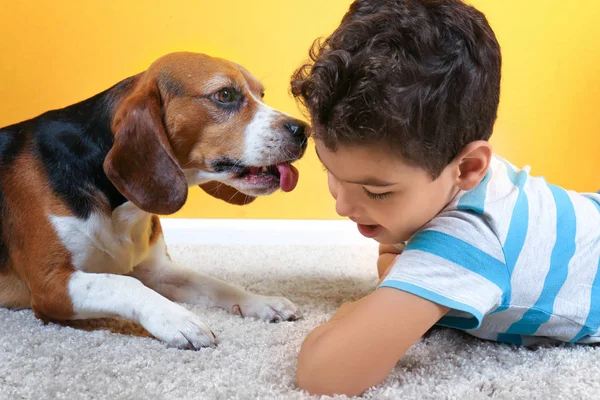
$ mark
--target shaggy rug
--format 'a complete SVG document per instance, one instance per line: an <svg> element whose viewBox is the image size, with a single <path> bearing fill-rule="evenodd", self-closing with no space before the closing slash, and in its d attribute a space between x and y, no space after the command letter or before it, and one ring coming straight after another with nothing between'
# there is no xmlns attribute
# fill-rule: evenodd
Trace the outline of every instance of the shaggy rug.
<svg viewBox="0 0 600 400"><path fill-rule="evenodd" d="M137 324L111 319L81 321L67 325L43 324L28 310L18 312L0 309L0 399L310 399L294 385L297 355L304 337L316 326L328 320L343 302L355 300L373 291L376 281L376 244L284 245L219 245L169 244L169 251L174 261L216 276L258 293L285 296L298 305L304 316L301 320L276 324L241 318L221 310L185 305L204 319L218 337L219 347L194 351L172 349L156 340ZM589 346L566 346L533 350L478 340L463 333L447 329L433 329L407 353L384 383L367 390L362 399L583 399L600 398L600 349ZM372 340L377 341L377 333L373 332Z"/></svg>

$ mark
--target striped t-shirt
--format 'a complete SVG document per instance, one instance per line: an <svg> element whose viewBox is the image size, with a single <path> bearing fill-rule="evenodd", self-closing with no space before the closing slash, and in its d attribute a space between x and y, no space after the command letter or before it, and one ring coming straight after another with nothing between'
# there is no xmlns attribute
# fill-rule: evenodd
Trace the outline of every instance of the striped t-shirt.
<svg viewBox="0 0 600 400"><path fill-rule="evenodd" d="M494 154L489 170L480 184L472 190L460 192L446 208L413 236L380 286L396 288L452 308L437 324L464 330L480 338L525 345L555 341L587 343L600 342L600 193L579 194L547 183L543 177L530 176L528 166L521 170Z"/></svg>

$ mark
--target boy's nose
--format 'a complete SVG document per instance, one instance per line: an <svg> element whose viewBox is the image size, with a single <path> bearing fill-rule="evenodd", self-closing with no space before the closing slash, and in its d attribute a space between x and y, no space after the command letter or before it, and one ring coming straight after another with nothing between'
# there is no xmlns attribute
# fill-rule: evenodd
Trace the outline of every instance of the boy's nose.
<svg viewBox="0 0 600 400"><path fill-rule="evenodd" d="M335 196L336 200L336 210L337 214L344 217L348 217L353 215L354 208L355 208L345 195L341 191L337 191L337 196Z"/></svg>

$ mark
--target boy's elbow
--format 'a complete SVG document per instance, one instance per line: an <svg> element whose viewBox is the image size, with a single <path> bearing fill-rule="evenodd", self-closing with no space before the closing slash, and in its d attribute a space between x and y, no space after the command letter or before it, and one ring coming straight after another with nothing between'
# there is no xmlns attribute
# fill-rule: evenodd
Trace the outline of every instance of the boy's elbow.
<svg viewBox="0 0 600 400"><path fill-rule="evenodd" d="M312 395L317 394L323 394L323 382L321 382L319 374L314 373L319 367L318 355L314 350L313 344L306 340L300 351L297 367L296 378L296 383L299 388L308 392Z"/></svg>
<svg viewBox="0 0 600 400"><path fill-rule="evenodd" d="M310 369L306 368L306 367L299 364L296 376L296 384L299 389L306 391L311 395L320 394L318 395L326 394L323 391L322 382L320 382L319 377L311 373Z"/></svg>
<svg viewBox="0 0 600 400"><path fill-rule="evenodd" d="M371 386L366 384L361 384L360 379L348 380L343 369L333 357L329 357L320 352L314 346L301 349L299 357L296 376L296 385L301 389L308 392L311 395L324 395L331 396L336 395L359 396Z"/></svg>
<svg viewBox="0 0 600 400"><path fill-rule="evenodd" d="M357 396L361 395L369 387L360 388L355 385L349 385L343 382L336 381L328 376L315 373L307 368L301 368L299 367L296 378L296 384L298 388L307 392L311 395L319 395L332 396L336 395Z"/></svg>

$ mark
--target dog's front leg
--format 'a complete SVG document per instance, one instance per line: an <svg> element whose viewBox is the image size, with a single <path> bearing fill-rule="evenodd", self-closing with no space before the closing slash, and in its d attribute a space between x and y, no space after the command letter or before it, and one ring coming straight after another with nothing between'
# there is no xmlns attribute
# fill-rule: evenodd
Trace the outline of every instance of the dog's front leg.
<svg viewBox="0 0 600 400"><path fill-rule="evenodd" d="M148 259L138 265L130 275L138 279L146 285L172 300L178 302L192 304L198 304L210 307L218 307L243 317L254 317L264 320L274 322L295 320L300 317L297 307L286 298L271 296L264 296L252 293L223 281L178 265L172 262L167 254L164 240L161 236L155 244Z"/></svg>
<svg viewBox="0 0 600 400"><path fill-rule="evenodd" d="M176 304L142 284L140 281L131 277L109 274L88 273L77 271L72 273L68 283L68 292L72 304L74 315L71 319L81 319L114 316L118 316L138 322L149 332L157 338L172 346L189 349L198 349L202 347L213 346L216 342L215 336L206 324L195 314L180 305Z"/></svg>

